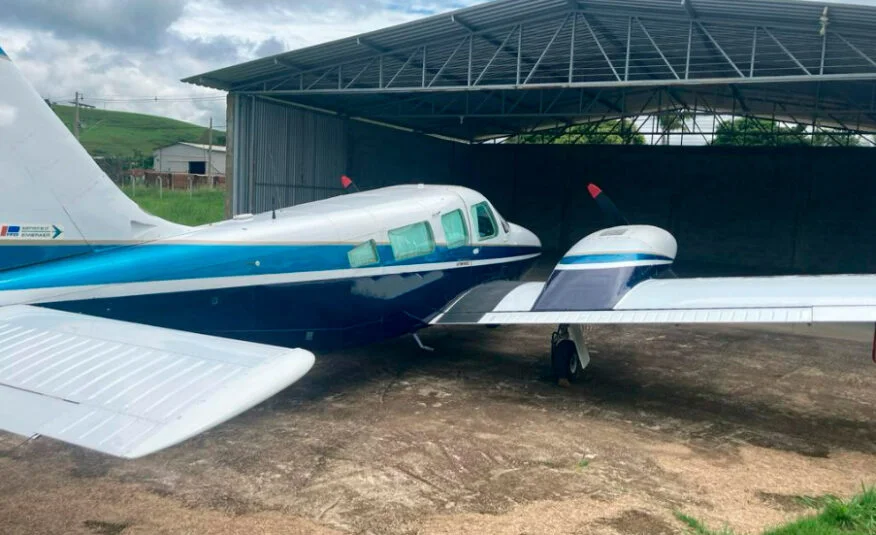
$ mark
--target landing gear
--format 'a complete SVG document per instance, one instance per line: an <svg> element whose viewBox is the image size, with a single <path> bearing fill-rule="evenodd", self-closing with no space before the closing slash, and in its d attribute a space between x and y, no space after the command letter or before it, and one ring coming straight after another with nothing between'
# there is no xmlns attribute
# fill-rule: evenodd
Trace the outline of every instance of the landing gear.
<svg viewBox="0 0 876 535"><path fill-rule="evenodd" d="M421 339L418 333L414 333L413 336L414 339L420 349L427 352L433 352L436 350L435 349L431 347L424 344Z"/></svg>
<svg viewBox="0 0 876 535"><path fill-rule="evenodd" d="M551 350L552 371L561 386L568 386L572 383L581 379L584 370L591 362L584 335L583 326L577 325L560 325L552 337Z"/></svg>

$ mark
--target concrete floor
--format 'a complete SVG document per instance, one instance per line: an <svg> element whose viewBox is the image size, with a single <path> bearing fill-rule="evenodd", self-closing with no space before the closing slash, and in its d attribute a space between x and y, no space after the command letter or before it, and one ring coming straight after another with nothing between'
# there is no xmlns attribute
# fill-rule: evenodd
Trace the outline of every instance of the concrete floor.
<svg viewBox="0 0 876 535"><path fill-rule="evenodd" d="M169 451L134 462L120 461L44 439L22 444L21 438L0 433L0 533L506 533L669 534L682 532L673 512L686 512L717 528L726 524L744 534L808 513L796 496L849 495L876 481L876 369L867 343L730 328L599 327L591 332L593 363L586 381L564 390L549 379L548 342L551 328L444 328L427 330L422 336L437 352L423 353L408 339L319 358L314 371L301 382L253 411Z"/></svg>

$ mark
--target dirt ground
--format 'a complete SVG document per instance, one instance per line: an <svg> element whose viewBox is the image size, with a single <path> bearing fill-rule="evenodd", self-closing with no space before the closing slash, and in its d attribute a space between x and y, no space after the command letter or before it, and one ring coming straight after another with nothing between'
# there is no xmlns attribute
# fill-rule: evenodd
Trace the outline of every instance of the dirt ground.
<svg viewBox="0 0 876 535"><path fill-rule="evenodd" d="M437 348L433 354L420 351L410 339L319 358L314 371L294 387L235 420L169 451L134 462L120 461L44 439L23 443L19 437L0 433L0 534L62 533L133 534L156 533L379 533L622 534L665 535L684 532L674 512L691 514L717 529L724 525L748 534L809 512L798 496L848 495L876 482L876 371L866 343L726 328L604 327L591 332L593 363L586 381L565 390L549 381L548 328L440 328L423 333L424 342Z"/></svg>

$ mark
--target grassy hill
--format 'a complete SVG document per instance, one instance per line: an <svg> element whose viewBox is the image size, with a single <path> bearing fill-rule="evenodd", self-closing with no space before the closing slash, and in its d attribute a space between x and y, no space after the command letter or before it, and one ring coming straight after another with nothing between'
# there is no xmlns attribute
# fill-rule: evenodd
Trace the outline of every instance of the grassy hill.
<svg viewBox="0 0 876 535"><path fill-rule="evenodd" d="M197 125L163 117L115 111L82 108L80 118L82 125L80 141L92 156L117 157L129 158L138 153L144 157L149 157L156 148L173 144L177 142L197 142L206 143L208 135L206 128ZM53 105L52 109L71 131L75 114L74 106ZM225 144L225 133L214 131L214 144L221 145Z"/></svg>

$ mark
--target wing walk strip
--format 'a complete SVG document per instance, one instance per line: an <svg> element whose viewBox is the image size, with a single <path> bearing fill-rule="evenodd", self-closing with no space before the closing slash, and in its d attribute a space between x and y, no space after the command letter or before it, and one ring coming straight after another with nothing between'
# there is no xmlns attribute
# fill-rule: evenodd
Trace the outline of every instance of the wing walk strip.
<svg viewBox="0 0 876 535"><path fill-rule="evenodd" d="M218 424L246 410L301 378L314 363L312 353L192 334L26 306L0 307L0 429L27 436L43 435L121 457L139 457L170 446Z"/></svg>

